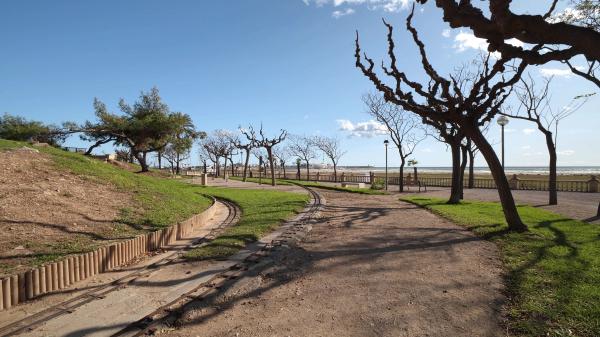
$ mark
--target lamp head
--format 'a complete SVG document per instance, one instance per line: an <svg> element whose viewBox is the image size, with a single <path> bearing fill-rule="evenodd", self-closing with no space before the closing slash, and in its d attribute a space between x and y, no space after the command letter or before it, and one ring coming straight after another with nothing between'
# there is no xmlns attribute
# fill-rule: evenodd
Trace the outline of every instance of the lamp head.
<svg viewBox="0 0 600 337"><path fill-rule="evenodd" d="M502 115L497 120L498 125L503 126L507 125L509 123L509 119L506 116Z"/></svg>
<svg viewBox="0 0 600 337"><path fill-rule="evenodd" d="M385 142L383 142L386 147L388 146L389 142L387 139L385 140L383 141Z"/></svg>

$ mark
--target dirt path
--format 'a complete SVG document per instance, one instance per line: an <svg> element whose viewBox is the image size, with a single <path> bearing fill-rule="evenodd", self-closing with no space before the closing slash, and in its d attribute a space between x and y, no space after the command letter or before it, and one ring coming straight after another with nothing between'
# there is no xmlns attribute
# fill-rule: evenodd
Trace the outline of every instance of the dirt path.
<svg viewBox="0 0 600 337"><path fill-rule="evenodd" d="M494 245L476 238L469 232L426 211L398 201L395 196L368 196L345 193L320 191L328 201L320 220L313 226L313 230L299 246L281 248L271 256L271 263L240 280L213 299L207 299L188 309L179 320L177 330L162 332L169 336L503 336L500 324L502 297L501 270Z"/></svg>

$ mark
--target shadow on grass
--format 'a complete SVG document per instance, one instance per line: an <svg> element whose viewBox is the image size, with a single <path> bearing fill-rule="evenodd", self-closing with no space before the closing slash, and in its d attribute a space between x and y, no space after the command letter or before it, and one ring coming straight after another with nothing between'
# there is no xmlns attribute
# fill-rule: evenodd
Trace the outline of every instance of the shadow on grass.
<svg viewBox="0 0 600 337"><path fill-rule="evenodd" d="M519 205L518 209L530 232L516 233L508 230L506 224L497 218L504 219L498 203L471 202L461 203L455 207L442 203L435 199L419 198L410 198L408 201L430 209L436 213L464 225L482 237L498 243L507 272L505 278L509 300L507 325L515 335L536 336L542 335L559 336L565 331L572 331L579 336L596 336L600 335L600 290L596 285L600 283L600 228L591 224L563 217L545 210L540 210L531 206Z"/></svg>

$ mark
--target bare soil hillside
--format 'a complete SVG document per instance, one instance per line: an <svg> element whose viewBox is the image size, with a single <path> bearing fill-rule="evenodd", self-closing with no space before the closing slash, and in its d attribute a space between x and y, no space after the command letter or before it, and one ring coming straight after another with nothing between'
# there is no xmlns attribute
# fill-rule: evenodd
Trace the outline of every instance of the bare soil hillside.
<svg viewBox="0 0 600 337"><path fill-rule="evenodd" d="M113 186L96 182L56 168L50 156L27 146L0 152L0 275L14 272L32 265L56 258L57 254L64 254L87 250L103 241L116 237L128 231L127 227L116 222L122 208L133 205L132 195L119 191Z"/></svg>

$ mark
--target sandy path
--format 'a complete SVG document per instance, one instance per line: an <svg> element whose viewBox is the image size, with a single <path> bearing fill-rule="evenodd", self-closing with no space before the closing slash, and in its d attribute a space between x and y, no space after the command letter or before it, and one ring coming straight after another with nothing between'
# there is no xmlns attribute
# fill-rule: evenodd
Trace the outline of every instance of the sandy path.
<svg viewBox="0 0 600 337"><path fill-rule="evenodd" d="M312 231L300 246L281 249L271 256L273 263L242 279L213 299L207 299L183 315L176 330L163 332L170 336L501 336L500 311L503 302L501 272L494 245L476 238L469 232L426 211L398 201L392 196L368 196L321 191L327 200L327 205L320 220L315 224Z"/></svg>

